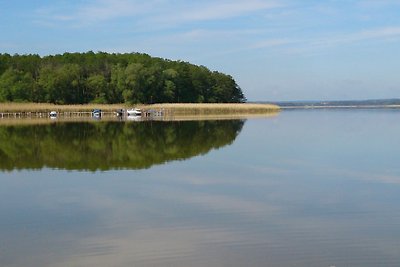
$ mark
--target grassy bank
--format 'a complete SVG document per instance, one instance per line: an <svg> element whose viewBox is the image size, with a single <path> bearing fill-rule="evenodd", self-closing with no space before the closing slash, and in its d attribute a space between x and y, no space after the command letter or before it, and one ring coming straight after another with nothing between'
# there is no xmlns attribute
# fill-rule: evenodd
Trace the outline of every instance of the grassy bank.
<svg viewBox="0 0 400 267"><path fill-rule="evenodd" d="M41 112L48 112L52 111L63 112L89 112L94 109L100 109L106 112L112 112L121 108L126 109L136 107L146 110L153 109L159 110L160 109L164 109L165 113L170 115L179 116L210 115L243 114L262 114L275 113L280 110L278 106L269 104L248 104L244 103L232 104L199 104L195 103L191 104L190 103L180 104L164 104L142 105L112 104L97 104L75 105L57 105L45 103L0 103L0 113L18 113Z"/></svg>

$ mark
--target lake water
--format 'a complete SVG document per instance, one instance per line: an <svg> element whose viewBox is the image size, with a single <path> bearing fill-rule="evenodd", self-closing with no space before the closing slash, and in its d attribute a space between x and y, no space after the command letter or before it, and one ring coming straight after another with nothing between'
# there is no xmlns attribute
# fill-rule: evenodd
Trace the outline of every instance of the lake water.
<svg viewBox="0 0 400 267"><path fill-rule="evenodd" d="M275 117L240 120L173 122L102 122L68 123L56 122L36 125L0 126L0 266L108 266L241 266L294 266L298 267L363 266L400 266L400 110L300 110L282 112Z"/></svg>

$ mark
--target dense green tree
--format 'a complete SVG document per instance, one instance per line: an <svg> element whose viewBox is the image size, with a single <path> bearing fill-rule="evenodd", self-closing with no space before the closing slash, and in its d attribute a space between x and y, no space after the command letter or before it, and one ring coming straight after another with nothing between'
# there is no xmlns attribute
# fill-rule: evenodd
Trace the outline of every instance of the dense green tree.
<svg viewBox="0 0 400 267"><path fill-rule="evenodd" d="M56 103L59 98L59 92L60 90L56 87L58 86L57 82L58 76L55 69L50 66L44 66L40 69L39 73L39 77L38 84L40 88L40 91L42 95L42 100L45 102Z"/></svg>
<svg viewBox="0 0 400 267"><path fill-rule="evenodd" d="M144 78L145 72L145 70L143 65L139 63L130 63L126 68L124 74L125 80L125 84L123 94L125 102L138 103L143 99L143 89L145 77Z"/></svg>
<svg viewBox="0 0 400 267"><path fill-rule="evenodd" d="M10 67L11 55L7 54L0 54L0 75Z"/></svg>
<svg viewBox="0 0 400 267"><path fill-rule="evenodd" d="M176 92L177 87L175 83L178 78L178 73L175 69L169 68L171 69L167 69L162 72L164 84L163 86L162 95L164 102L174 102L175 98Z"/></svg>
<svg viewBox="0 0 400 267"><path fill-rule="evenodd" d="M23 102L32 101L32 96L33 90L35 86L35 82L30 73L24 73L12 68L8 68L0 77L0 101L6 101Z"/></svg>
<svg viewBox="0 0 400 267"><path fill-rule="evenodd" d="M185 62L152 57L146 54L133 53L127 54L110 54L102 52L95 53L91 51L85 53L67 53L42 57L35 55L18 55L0 54L0 102L13 101L22 101L45 102L70 104L79 103L119 103L123 102L136 103L186 102L244 102L245 98L240 88L232 77L218 72L213 72L203 66L198 66Z"/></svg>
<svg viewBox="0 0 400 267"><path fill-rule="evenodd" d="M17 78L15 74L15 70L11 69L6 70L0 77L0 101L4 102L7 101L13 101L11 92L12 88L17 82Z"/></svg>
<svg viewBox="0 0 400 267"><path fill-rule="evenodd" d="M84 90L82 85L81 74L81 69L79 65L75 64L66 64L59 68L57 72L58 76L58 83L57 87L61 90L61 98L57 100L60 103L84 103Z"/></svg>
<svg viewBox="0 0 400 267"><path fill-rule="evenodd" d="M85 94L87 99L94 99L90 102L97 103L107 103L108 101L107 95L108 87L107 82L104 76L99 74L92 74L86 81L86 90Z"/></svg>
<svg viewBox="0 0 400 267"><path fill-rule="evenodd" d="M125 97L128 100L129 96L124 97L124 93L125 94L129 93L126 86L126 81L125 68L121 64L117 64L112 67L111 72L110 90L109 95L110 95L108 99L110 103L113 103L124 102Z"/></svg>

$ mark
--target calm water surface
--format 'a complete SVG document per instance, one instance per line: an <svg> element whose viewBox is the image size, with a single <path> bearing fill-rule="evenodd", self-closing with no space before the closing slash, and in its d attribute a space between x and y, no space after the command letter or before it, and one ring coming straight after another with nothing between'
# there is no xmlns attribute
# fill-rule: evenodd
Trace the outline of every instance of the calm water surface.
<svg viewBox="0 0 400 267"><path fill-rule="evenodd" d="M400 266L400 111L380 110L308 111L285 111L273 118L226 121L182 122L125 122L59 123L30 126L0 126L0 266L258 266L335 267L346 266Z"/></svg>

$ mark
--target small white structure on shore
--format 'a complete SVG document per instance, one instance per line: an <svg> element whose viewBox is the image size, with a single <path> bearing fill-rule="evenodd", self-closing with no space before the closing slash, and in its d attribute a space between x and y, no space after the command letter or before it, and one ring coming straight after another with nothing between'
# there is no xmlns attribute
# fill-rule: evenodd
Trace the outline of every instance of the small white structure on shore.
<svg viewBox="0 0 400 267"><path fill-rule="evenodd" d="M51 119L52 118L56 118L57 116L57 112L55 111L51 111L49 115Z"/></svg>

